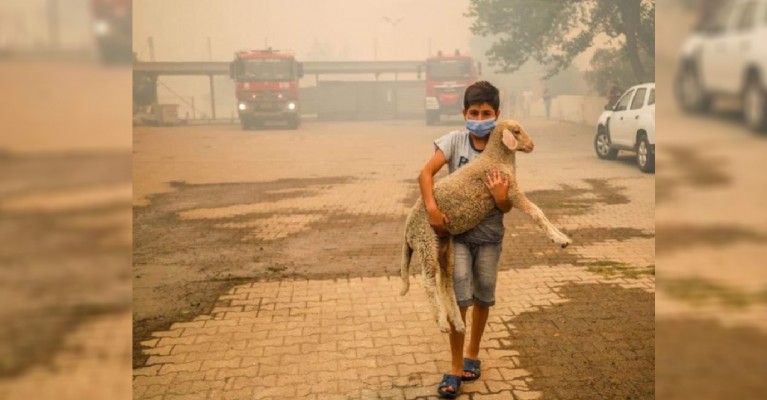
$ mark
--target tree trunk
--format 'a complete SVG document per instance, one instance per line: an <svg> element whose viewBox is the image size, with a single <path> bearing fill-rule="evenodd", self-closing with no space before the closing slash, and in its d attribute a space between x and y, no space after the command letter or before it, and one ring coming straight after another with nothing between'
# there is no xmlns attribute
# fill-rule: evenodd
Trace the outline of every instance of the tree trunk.
<svg viewBox="0 0 767 400"><path fill-rule="evenodd" d="M643 82L646 78L646 72L641 62L639 55L639 50L637 37L641 20L640 12L641 10L641 0L621 0L616 2L621 18L621 23L620 27L626 40L626 49L628 53L629 62L636 78L638 82Z"/></svg>

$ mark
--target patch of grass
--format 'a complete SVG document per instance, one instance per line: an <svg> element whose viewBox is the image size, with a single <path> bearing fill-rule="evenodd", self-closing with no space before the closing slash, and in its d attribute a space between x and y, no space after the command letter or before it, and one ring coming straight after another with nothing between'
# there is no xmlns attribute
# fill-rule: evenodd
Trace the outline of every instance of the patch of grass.
<svg viewBox="0 0 767 400"><path fill-rule="evenodd" d="M267 266L267 271L269 271L271 273L279 273L284 271L287 270L287 267L283 265L272 265L268 267Z"/></svg>
<svg viewBox="0 0 767 400"><path fill-rule="evenodd" d="M702 305L716 302L727 308L732 308L743 309L757 303L767 303L767 288L757 292L750 293L715 283L711 281L700 278L686 278L684 279L662 279L659 283L659 288L672 297L681 300L687 301L696 305Z"/></svg>
<svg viewBox="0 0 767 400"><path fill-rule="evenodd" d="M612 278L618 276L630 279L636 279L642 275L655 275L655 265L650 265L646 267L636 268L638 267L630 267L623 263L609 260L595 260L593 261L582 261L577 263L577 265L586 266L588 271L590 272L599 274L607 278Z"/></svg>

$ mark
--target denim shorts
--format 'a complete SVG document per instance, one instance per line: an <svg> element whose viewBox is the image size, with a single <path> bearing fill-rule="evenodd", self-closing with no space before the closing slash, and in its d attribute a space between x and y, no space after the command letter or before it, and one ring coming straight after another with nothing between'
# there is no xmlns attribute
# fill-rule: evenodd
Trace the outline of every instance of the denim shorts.
<svg viewBox="0 0 767 400"><path fill-rule="evenodd" d="M454 287L459 307L467 307L476 303L487 307L495 305L495 292L497 280L498 263L502 247L502 243L492 244L471 244L454 241L455 252L454 257Z"/></svg>

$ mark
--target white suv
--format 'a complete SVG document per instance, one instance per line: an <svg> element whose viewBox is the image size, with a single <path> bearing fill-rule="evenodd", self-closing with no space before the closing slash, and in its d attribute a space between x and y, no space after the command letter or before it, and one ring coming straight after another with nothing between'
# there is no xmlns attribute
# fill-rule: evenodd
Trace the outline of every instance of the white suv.
<svg viewBox="0 0 767 400"><path fill-rule="evenodd" d="M767 96L766 91L767 75L767 0L731 0L723 6L710 22L700 27L687 40L683 48L675 82L677 99L684 110L692 112L703 112L708 110L715 97L740 98L746 124L755 131L767 131Z"/></svg>
<svg viewBox="0 0 767 400"><path fill-rule="evenodd" d="M634 86L627 90L614 106L606 106L597 123L597 132L594 142L595 151L599 158L612 160L616 158L620 150L634 151L637 155L637 163L642 172L654 172L655 166L655 83L647 83Z"/></svg>

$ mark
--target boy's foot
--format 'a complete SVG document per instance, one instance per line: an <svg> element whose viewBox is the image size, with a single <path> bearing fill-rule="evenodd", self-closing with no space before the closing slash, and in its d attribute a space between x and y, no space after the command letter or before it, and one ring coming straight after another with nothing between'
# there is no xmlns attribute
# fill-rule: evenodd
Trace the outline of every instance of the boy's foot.
<svg viewBox="0 0 767 400"><path fill-rule="evenodd" d="M464 363L462 379L464 381L473 381L478 379L481 375L481 361L477 359L464 358Z"/></svg>
<svg viewBox="0 0 767 400"><path fill-rule="evenodd" d="M441 397L453 399L460 395L461 377L454 375L448 374L444 374L443 378L438 387L438 393Z"/></svg>

